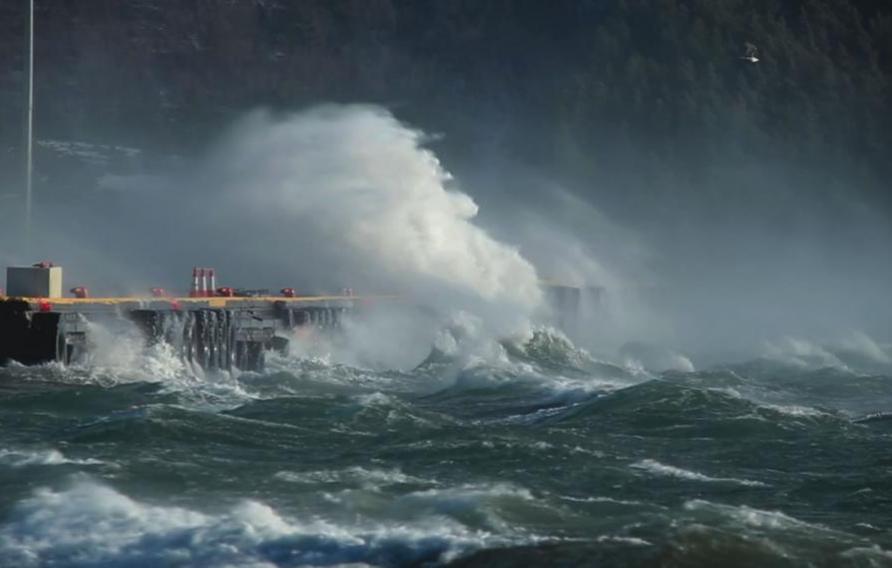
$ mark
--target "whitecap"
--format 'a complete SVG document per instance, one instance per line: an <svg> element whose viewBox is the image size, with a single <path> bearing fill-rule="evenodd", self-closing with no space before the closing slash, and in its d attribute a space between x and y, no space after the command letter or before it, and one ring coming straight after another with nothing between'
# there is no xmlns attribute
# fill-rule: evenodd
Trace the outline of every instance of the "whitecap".
<svg viewBox="0 0 892 568"><path fill-rule="evenodd" d="M569 450L572 453L579 453L593 456L598 458L602 458L606 456L604 452L597 450L592 450L584 448L580 446L576 445L577 446L570 447Z"/></svg>
<svg viewBox="0 0 892 568"><path fill-rule="evenodd" d="M652 543L646 540L640 538L611 535L602 535L596 538L596 542L603 543L608 542L627 544L638 546L652 546Z"/></svg>
<svg viewBox="0 0 892 568"><path fill-rule="evenodd" d="M352 398L362 406L370 407L381 406L390 406L396 403L394 398L381 392L372 392L374 393L356 395Z"/></svg>
<svg viewBox="0 0 892 568"><path fill-rule="evenodd" d="M602 496L579 497L565 496L561 496L560 499L573 502L582 503L602 503L636 507L646 506L650 507L655 505L649 504L641 501L618 499Z"/></svg>
<svg viewBox="0 0 892 568"><path fill-rule="evenodd" d="M287 517L266 504L254 501L244 501L218 514L208 514L179 507L148 504L133 499L111 488L88 481L82 481L63 491L42 488L14 507L7 524L0 529L0 555L8 564L24 568L48 565L75 564L80 566L137 565L263 566L270 565L328 565L352 563L385 564L410 564L449 561L461 554L483 547L522 544L531 540L529 536L511 538L468 528L453 520L439 516L417 519L410 523L361 523L345 525L318 518L299 520Z"/></svg>
<svg viewBox="0 0 892 568"><path fill-rule="evenodd" d="M672 477L693 481L736 484L754 487L763 487L767 486L764 482L734 478L712 477L698 472L664 464L652 459L646 459L629 465L633 468L644 470L650 473L657 475Z"/></svg>
<svg viewBox="0 0 892 568"><path fill-rule="evenodd" d="M753 508L745 505L735 506L715 503L697 499L688 501L684 504L684 508L689 511L698 511L719 513L747 526L766 529L782 529L817 530L831 532L828 528L821 525L808 523L787 515L779 511L769 511Z"/></svg>
<svg viewBox="0 0 892 568"><path fill-rule="evenodd" d="M867 562L867 565L887 565L887 563L892 562L892 551L887 550L875 545L870 547L866 546L853 547L841 553L840 556L844 558L858 561L863 560Z"/></svg>
<svg viewBox="0 0 892 568"><path fill-rule="evenodd" d="M812 407L797 405L762 404L761 407L767 409L786 415L798 417L812 417L827 416L828 414L818 409Z"/></svg>
<svg viewBox="0 0 892 568"><path fill-rule="evenodd" d="M352 483L378 485L415 484L435 485L437 482L405 474L398 468L391 469L365 468L357 466L339 470L316 470L303 472L281 471L274 474L274 478L287 482L308 484L327 483Z"/></svg>
<svg viewBox="0 0 892 568"><path fill-rule="evenodd" d="M20 450L0 449L0 465L5 465L13 467L34 466L47 466L71 464L82 465L99 465L105 462L91 458L83 459L70 459L56 449L32 450Z"/></svg>
<svg viewBox="0 0 892 568"><path fill-rule="evenodd" d="M743 395L737 389L730 387L710 387L706 389L707 391L719 393L735 399L744 399Z"/></svg>

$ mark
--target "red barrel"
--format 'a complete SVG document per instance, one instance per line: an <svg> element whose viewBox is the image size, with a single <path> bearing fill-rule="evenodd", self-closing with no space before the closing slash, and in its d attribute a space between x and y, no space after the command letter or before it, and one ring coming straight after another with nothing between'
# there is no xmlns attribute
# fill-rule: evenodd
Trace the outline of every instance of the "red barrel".
<svg viewBox="0 0 892 568"><path fill-rule="evenodd" d="M72 294L77 298L82 299L89 297L89 293L87 287L75 287L69 290Z"/></svg>

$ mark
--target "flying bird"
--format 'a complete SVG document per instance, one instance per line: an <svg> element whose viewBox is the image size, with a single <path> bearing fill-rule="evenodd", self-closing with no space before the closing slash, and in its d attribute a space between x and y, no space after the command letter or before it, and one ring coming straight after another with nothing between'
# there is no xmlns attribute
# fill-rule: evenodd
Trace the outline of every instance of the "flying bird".
<svg viewBox="0 0 892 568"><path fill-rule="evenodd" d="M740 58L740 59L754 63L758 63L760 60L758 56L758 48L753 44L749 42L745 42L746 51L746 55Z"/></svg>

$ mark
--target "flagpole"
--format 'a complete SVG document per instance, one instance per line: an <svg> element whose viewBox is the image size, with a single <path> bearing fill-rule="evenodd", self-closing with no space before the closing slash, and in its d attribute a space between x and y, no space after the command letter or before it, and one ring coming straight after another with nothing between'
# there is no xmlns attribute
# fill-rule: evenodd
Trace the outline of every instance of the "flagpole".
<svg viewBox="0 0 892 568"><path fill-rule="evenodd" d="M33 166L33 127L34 93L34 41L35 19L35 0L28 0L29 4L28 21L28 47L26 65L26 115L25 119L26 133L25 196L25 229L26 245L30 247L31 234Z"/></svg>

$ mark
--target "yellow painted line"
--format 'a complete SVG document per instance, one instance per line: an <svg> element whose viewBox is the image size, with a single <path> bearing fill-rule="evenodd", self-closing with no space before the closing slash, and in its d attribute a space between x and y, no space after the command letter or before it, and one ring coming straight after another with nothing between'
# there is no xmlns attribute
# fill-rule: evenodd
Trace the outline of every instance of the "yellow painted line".
<svg viewBox="0 0 892 568"><path fill-rule="evenodd" d="M55 305L77 305L82 304L105 305L136 304L156 303L205 304L211 307L224 307L229 304L274 302L297 303L302 303L326 301L353 301L397 299L399 296L306 296L294 297L272 296L242 297L225 297L221 296L211 297L129 297L53 298L19 297L0 296L1 300L19 300L34 304L45 302Z"/></svg>

